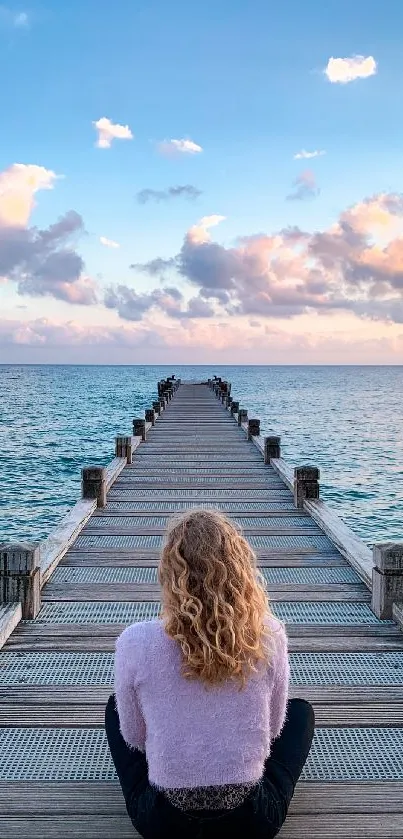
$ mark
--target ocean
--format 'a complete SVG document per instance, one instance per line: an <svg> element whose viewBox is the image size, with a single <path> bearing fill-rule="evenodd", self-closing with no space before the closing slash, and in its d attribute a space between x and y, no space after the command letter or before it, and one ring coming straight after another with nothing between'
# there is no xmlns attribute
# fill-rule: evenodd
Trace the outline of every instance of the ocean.
<svg viewBox="0 0 403 839"><path fill-rule="evenodd" d="M108 463L114 455L115 434L131 434L132 418L151 406L158 380L172 374L183 379L204 380L216 374L232 382L232 394L250 414L261 419L261 434L274 433L282 436L282 455L291 465L312 464L321 468L321 496L366 543L403 539L403 367L397 366L124 366L0 365L0 540L39 540L44 538L80 496L80 470L84 465Z"/></svg>

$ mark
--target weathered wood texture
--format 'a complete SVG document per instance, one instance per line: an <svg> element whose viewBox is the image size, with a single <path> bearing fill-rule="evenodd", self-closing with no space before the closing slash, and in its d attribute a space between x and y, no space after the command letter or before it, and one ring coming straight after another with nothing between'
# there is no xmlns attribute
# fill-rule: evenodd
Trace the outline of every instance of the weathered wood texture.
<svg viewBox="0 0 403 839"><path fill-rule="evenodd" d="M331 653L340 672L337 656L356 653L363 655L360 666L370 666L365 657L379 653L397 655L396 677L378 679L376 666L367 685L352 665L343 681L332 683L321 657L316 663L316 681L302 675L300 684L292 686L291 694L303 696L313 702L318 728L343 730L378 729L403 731L403 686L399 676L403 660L403 636L396 624L378 621L369 610L373 560L369 551L318 498L317 472L295 472L282 460L279 437L261 438L259 423L243 414L227 383L216 380L213 387L189 385L179 387L171 377L158 384L159 396L141 422L136 420L135 437L118 437L115 459L101 475L101 484L91 486L92 499L80 501L42 549L40 560L42 580L47 582L42 592L44 609L61 607L60 616L21 623L13 630L0 654L0 727L35 732L43 729L99 731L111 683L92 683L90 672L83 683L72 674L65 682L34 680L32 659L22 680L4 681L9 653L47 657L55 654L110 653L126 622L119 617L108 623L82 617L62 623L61 613L93 604L97 609L124 608L147 601L151 605L160 598L156 582L125 582L129 569L156 569L164 524L156 520L199 504L221 508L232 518L243 518L246 537L255 540L259 567L300 575L268 586L274 609L280 606L292 610L287 621L290 653L322 656ZM7 754L0 757L0 836L5 839L104 839L134 837L116 781L98 782L59 781L7 780ZM327 760L325 777L299 784L286 822L279 836L283 839L398 839L403 836L403 780L366 781L365 776L340 783L331 780L332 767ZM322 618L339 608L366 609L367 618ZM18 605L0 621L3 640L18 617ZM311 622L301 622L297 610L311 608ZM351 566L359 573L347 582L341 577ZM82 768L86 755L77 750L77 765ZM395 607L395 618L403 623L403 612ZM368 750L368 766L377 758ZM59 564L57 578L51 575ZM77 569L77 580L70 576Z"/></svg>

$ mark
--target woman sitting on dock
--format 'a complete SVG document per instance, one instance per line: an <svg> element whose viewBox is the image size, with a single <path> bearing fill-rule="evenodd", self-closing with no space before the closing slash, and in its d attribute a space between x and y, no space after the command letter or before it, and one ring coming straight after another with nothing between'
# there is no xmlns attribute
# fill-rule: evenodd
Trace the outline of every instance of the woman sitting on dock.
<svg viewBox="0 0 403 839"><path fill-rule="evenodd" d="M106 733L131 821L144 839L215 837L267 839L276 835L284 821L295 787L309 753L314 731L314 715L311 706L299 698L288 702L289 667L285 629L270 611L264 586L260 579L253 551L234 523L215 510L192 510L173 520L166 535L159 571L163 603L161 618L129 625L117 641L115 664L115 696L111 696L106 709Z"/></svg>

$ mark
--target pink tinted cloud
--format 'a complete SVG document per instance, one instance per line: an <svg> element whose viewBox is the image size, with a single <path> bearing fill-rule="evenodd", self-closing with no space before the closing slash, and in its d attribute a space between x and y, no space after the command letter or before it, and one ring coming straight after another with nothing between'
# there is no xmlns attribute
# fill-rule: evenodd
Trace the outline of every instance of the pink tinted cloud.
<svg viewBox="0 0 403 839"><path fill-rule="evenodd" d="M0 276L15 283L19 294L37 297L49 296L66 302L83 305L92 305L97 299L95 282L85 274L84 263L75 246L78 239L84 232L83 218L75 211L69 211L47 228L42 229L29 226L29 219L35 204L35 196L38 191L53 188L58 176L52 171L32 164L15 164L0 174Z"/></svg>
<svg viewBox="0 0 403 839"><path fill-rule="evenodd" d="M217 314L262 316L281 318L295 317L311 311L321 314L344 310L356 313L360 317L403 322L403 195L382 193L366 199L343 212L331 228L311 233L292 227L270 234L241 237L233 247L226 247L212 240L205 218L186 233L180 252L169 261L183 279L198 291L198 297L213 303ZM153 273L153 267L161 261L157 258L137 268ZM207 219L221 220L220 216L212 216Z"/></svg>
<svg viewBox="0 0 403 839"><path fill-rule="evenodd" d="M403 333L391 336L366 334L358 335L356 331L346 331L341 334L325 334L293 333L257 323L188 321L175 328L165 325L131 325L126 327L105 325L85 326L76 322L58 323L45 318L31 321L0 320L0 344L3 358L7 355L7 360L32 361L32 352L37 359L62 361L71 359L107 363L113 358L117 363L148 362L162 363L168 359L180 363L208 363L219 360L228 363L276 363L280 364L311 363L394 363L403 357Z"/></svg>

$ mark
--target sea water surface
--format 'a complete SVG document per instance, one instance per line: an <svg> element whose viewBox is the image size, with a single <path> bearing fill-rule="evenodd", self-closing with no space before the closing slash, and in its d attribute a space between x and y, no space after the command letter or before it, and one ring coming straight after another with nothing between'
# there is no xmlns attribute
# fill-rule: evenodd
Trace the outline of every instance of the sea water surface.
<svg viewBox="0 0 403 839"><path fill-rule="evenodd" d="M172 374L185 380L204 380L216 374L232 382L232 394L250 414L261 419L262 434L273 433L282 436L282 456L292 465L310 463L321 468L321 495L368 545L383 540L403 540L403 367L247 366L102 366L0 365L0 540L39 540L44 538L80 496L80 471L83 466L94 464L106 465L114 455L114 439L117 434L131 434L132 418L151 406L158 380Z"/></svg>

